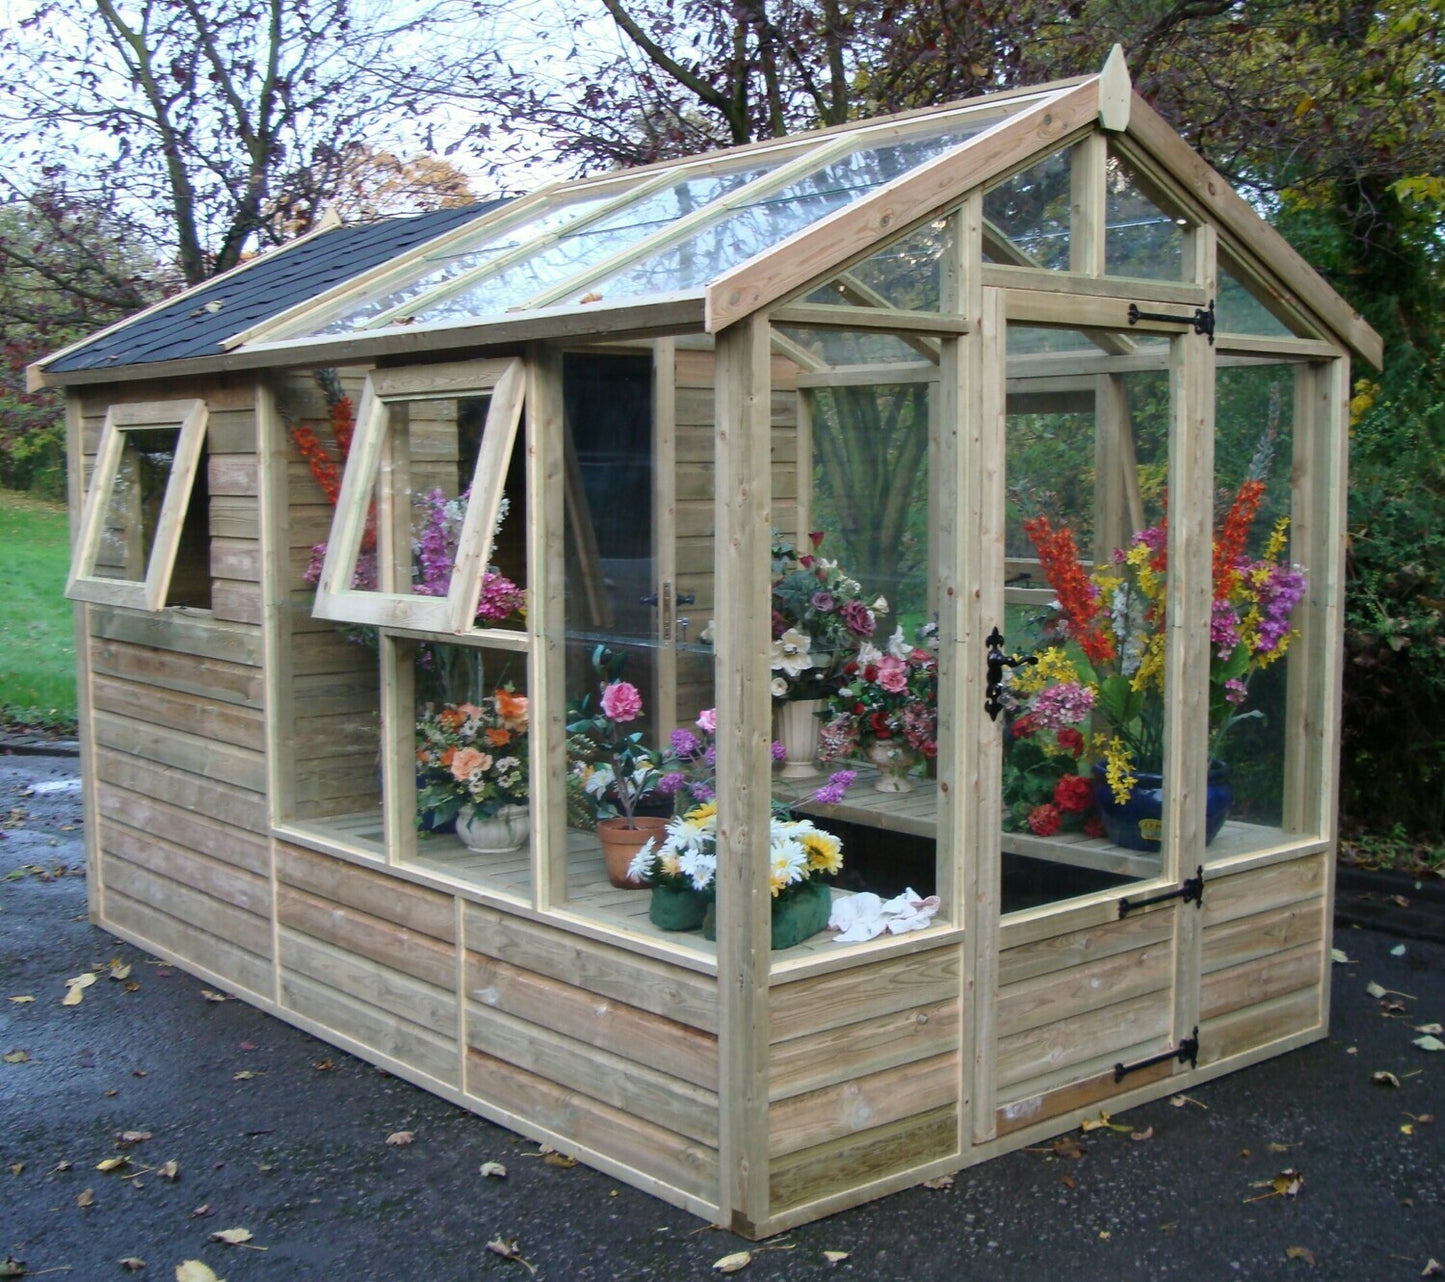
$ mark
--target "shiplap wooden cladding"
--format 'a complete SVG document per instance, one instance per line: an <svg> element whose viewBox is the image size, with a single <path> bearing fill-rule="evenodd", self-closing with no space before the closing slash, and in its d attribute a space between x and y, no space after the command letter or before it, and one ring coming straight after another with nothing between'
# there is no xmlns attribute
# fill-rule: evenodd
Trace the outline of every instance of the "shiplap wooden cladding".
<svg viewBox="0 0 1445 1282"><path fill-rule="evenodd" d="M1100 75L548 189L484 213L312 297L281 299L209 354L86 363L82 343L33 373L67 389L91 911L97 924L445 1098L742 1233L761 1237L1066 1130L1103 1106L1115 1112L1322 1037L1327 1029L1350 355L1378 363L1379 338L1134 95L1118 53ZM823 555L842 556L847 503L902 462L918 471L888 560L913 566L896 608L938 622L938 761L909 794L856 790L821 821L844 831L848 894L906 870L942 901L927 929L841 946L826 933L779 953L769 947L770 539L827 529ZM1053 599L1019 519L1067 499L1090 513L1080 550L1100 562L1157 514L1167 489L1169 571L1163 809L1158 850L1133 851L1078 832L1013 831L1001 801L1006 724L983 714L988 634L1018 635ZM652 926L645 893L610 886L568 778L568 703L593 689L587 660L598 641L623 649L658 739L716 706L720 845L716 943ZM1278 671L1270 814L1242 807L1206 845L1211 529L1255 431L1293 559L1309 571L1292 650ZM470 855L453 835L418 831L415 727L442 664L469 678L468 698L505 684L529 699L530 836L510 855ZM431 477L470 494L446 597L421 595L410 580L413 505ZM326 425L343 393L355 408L355 435L334 509L295 443L297 424ZM476 624L477 591L489 565L526 588L526 612L503 627ZM123 460L127 434L160 432L170 479L143 502ZM210 573L209 608L166 606L168 569L189 539ZM911 427L883 462L849 464L839 425L850 412L876 432ZM1040 440L1069 451L1068 475L1033 476ZM387 562L376 590L355 587L359 557L378 546ZM181 525L203 459L208 529ZM1202 903L1161 896L1203 867ZM1179 320L1215 302L1215 343ZM1171 1054L1198 1030L1196 1063Z"/></svg>

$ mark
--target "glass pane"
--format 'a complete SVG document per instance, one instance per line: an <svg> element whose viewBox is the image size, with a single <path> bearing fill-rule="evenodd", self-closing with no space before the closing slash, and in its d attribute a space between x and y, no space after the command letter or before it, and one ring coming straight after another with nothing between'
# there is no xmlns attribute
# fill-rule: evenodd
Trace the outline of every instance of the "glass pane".
<svg viewBox="0 0 1445 1282"><path fill-rule="evenodd" d="M1184 218L1162 209L1144 193L1134 170L1116 156L1109 156L1106 178L1106 230L1105 253L1107 274L1140 278L1177 281L1184 278Z"/></svg>
<svg viewBox="0 0 1445 1282"><path fill-rule="evenodd" d="M937 340L911 337L911 342L892 333L849 331L780 326L778 332L804 348L827 365L838 367L890 363L918 364L924 362L936 365Z"/></svg>
<svg viewBox="0 0 1445 1282"><path fill-rule="evenodd" d="M783 161L777 161L728 174L714 174L684 180L641 198L601 220L567 234L531 256L416 314L417 321L432 322L496 314L521 304L656 233L672 223L764 176Z"/></svg>
<svg viewBox="0 0 1445 1282"><path fill-rule="evenodd" d="M1222 332L1282 337L1291 336L1291 330L1275 316L1222 264L1218 268L1217 328Z"/></svg>
<svg viewBox="0 0 1445 1282"><path fill-rule="evenodd" d="M285 508L290 547L280 603L280 641L290 682L270 714L279 719L276 742L282 755L280 809L282 821L310 829L379 858L386 857L381 804L381 684L375 630L313 619L316 575L333 514L334 475L321 464L318 449L333 461L343 456L333 426L341 425L341 440L349 442L349 407L359 395L364 372L328 371L322 380L304 372L288 375L278 394L279 417L285 426L286 472L276 478Z"/></svg>
<svg viewBox="0 0 1445 1282"><path fill-rule="evenodd" d="M383 448L370 510L374 519L367 525L352 581L353 590L441 598L450 591L459 541L473 490L475 473L491 398L482 394L453 398L429 398L387 402ZM523 609L525 512L512 513L513 504L522 502L525 491L522 470L526 450L514 448L504 497L494 533L496 555L485 576L476 617L478 627L518 627Z"/></svg>
<svg viewBox="0 0 1445 1282"><path fill-rule="evenodd" d="M679 243L668 247L588 288L606 300L699 288L715 277L957 145L998 120L997 115L952 120L930 134L891 143L867 146L820 166L816 170L733 211Z"/></svg>
<svg viewBox="0 0 1445 1282"><path fill-rule="evenodd" d="M603 195L581 195L538 211L533 217L488 233L477 243L455 248L449 253L428 256L410 281L393 287L358 304L342 316L310 332L315 335L345 333L364 327L367 322L475 270L530 241L555 235L569 225L594 213L619 197L619 190L613 189ZM394 323L412 322L416 317L397 318Z"/></svg>
<svg viewBox="0 0 1445 1282"><path fill-rule="evenodd" d="M402 832L415 835L403 849L404 861L496 890L527 896L531 882L530 745L531 710L528 695L526 654L482 647L427 643L398 646L404 679L411 682L416 778L401 780L395 803L403 813Z"/></svg>
<svg viewBox="0 0 1445 1282"><path fill-rule="evenodd" d="M102 518L100 538L90 574L94 577L140 583L145 581L166 490L171 475L180 433L180 428L146 428L121 431L122 451Z"/></svg>
<svg viewBox="0 0 1445 1282"><path fill-rule="evenodd" d="M1206 853L1211 860L1269 843L1296 826L1286 821L1286 764L1298 747L1287 733L1286 700L1302 601L1311 569L1292 563L1289 537L1292 501L1294 374L1292 366L1221 366L1217 375L1215 485L1215 550L1210 707L1211 755L1227 767L1231 799L1230 824Z"/></svg>
<svg viewBox="0 0 1445 1282"><path fill-rule="evenodd" d="M805 299L810 303L845 305L880 305L903 310L937 312L941 304L939 265L949 246L946 220L936 220L857 264L834 280L820 287Z"/></svg>
<svg viewBox="0 0 1445 1282"><path fill-rule="evenodd" d="M785 753L776 792L841 844L841 869L833 883L844 892L870 891L889 899L909 889L930 896L938 883L938 682L934 512L935 490L929 468L931 383L919 382L814 388L809 391L812 457L798 470L797 523L776 538L773 568L773 646L767 674L774 694L775 733ZM774 458L786 452L790 429L774 423ZM876 336L841 332L828 337L865 348ZM832 795L839 770L857 776L843 796Z"/></svg>
<svg viewBox="0 0 1445 1282"><path fill-rule="evenodd" d="M1065 148L1008 178L988 191L984 198L984 247L988 261L1066 271L1070 264L1071 148Z"/></svg>
<svg viewBox="0 0 1445 1282"><path fill-rule="evenodd" d="M1010 327L1007 413L1005 651L1032 659L1006 673L1003 722L1004 852L1003 908L1008 912L1158 875L1161 812L1148 806L1160 780L1166 691L1164 666L1165 512L1171 387L1162 349L1157 367L1062 385L1038 376L1037 337L1024 327ZM1102 375L1109 358L1094 346Z"/></svg>

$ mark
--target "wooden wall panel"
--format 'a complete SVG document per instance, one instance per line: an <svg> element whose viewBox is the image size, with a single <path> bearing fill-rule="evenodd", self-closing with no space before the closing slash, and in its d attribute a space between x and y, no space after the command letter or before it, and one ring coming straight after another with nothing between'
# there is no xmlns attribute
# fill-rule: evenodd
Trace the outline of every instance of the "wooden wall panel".
<svg viewBox="0 0 1445 1282"><path fill-rule="evenodd" d="M716 982L622 950L469 903L464 909L467 1072L465 1091L483 1104L504 1109L582 1146L593 1146L651 1178L673 1185L693 1197L715 1201L719 1113ZM615 1137L598 1128L602 1120L628 1118Z"/></svg>
<svg viewBox="0 0 1445 1282"><path fill-rule="evenodd" d="M276 843L277 919L280 928L279 995L281 1004L315 1022L430 1077L454 1086L460 1081L454 899L450 895L406 883L379 872L283 842Z"/></svg>

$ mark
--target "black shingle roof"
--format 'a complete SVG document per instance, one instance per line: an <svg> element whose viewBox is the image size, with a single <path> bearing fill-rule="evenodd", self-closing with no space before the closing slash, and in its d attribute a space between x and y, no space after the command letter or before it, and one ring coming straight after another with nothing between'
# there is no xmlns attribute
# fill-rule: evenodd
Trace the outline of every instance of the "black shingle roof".
<svg viewBox="0 0 1445 1282"><path fill-rule="evenodd" d="M499 200L418 215L338 228L267 256L242 271L196 288L156 311L145 314L45 365L46 371L65 372L219 355L223 341L301 302L495 208Z"/></svg>

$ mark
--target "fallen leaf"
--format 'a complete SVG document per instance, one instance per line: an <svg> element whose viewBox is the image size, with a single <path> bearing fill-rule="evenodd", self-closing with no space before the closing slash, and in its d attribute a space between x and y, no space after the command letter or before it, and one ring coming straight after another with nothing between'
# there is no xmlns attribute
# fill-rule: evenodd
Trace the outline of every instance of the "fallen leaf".
<svg viewBox="0 0 1445 1282"><path fill-rule="evenodd" d="M1111 1231L1107 1230L1099 1230L1098 1234L1099 1240L1109 1240L1111 1237Z"/></svg>
<svg viewBox="0 0 1445 1282"><path fill-rule="evenodd" d="M1286 1168L1271 1180L1254 1183L1251 1187L1262 1188L1269 1188L1269 1192L1253 1198L1246 1198L1245 1202L1252 1202L1275 1196L1295 1197L1304 1183L1304 1174L1293 1168Z"/></svg>
<svg viewBox="0 0 1445 1282"><path fill-rule="evenodd" d="M1370 981L1366 986L1366 991L1369 996L1377 999L1385 996L1388 990L1374 981Z"/></svg>
<svg viewBox="0 0 1445 1282"><path fill-rule="evenodd" d="M123 1146L129 1146L146 1141L152 1138L152 1134L148 1132L135 1130L128 1130L120 1134L117 1139L117 1143Z"/></svg>
<svg viewBox="0 0 1445 1282"><path fill-rule="evenodd" d="M1414 1027L1414 1030L1423 1034L1440 1035L1445 1032L1445 1026L1437 1022L1434 1022Z"/></svg>
<svg viewBox="0 0 1445 1282"><path fill-rule="evenodd" d="M1414 1123L1405 1123L1400 1126L1400 1132L1408 1136L1413 1136L1414 1132Z"/></svg>
<svg viewBox="0 0 1445 1282"><path fill-rule="evenodd" d="M1289 1151L1290 1146L1282 1143L1275 1142L1271 1142L1266 1146L1268 1152L1277 1154Z"/></svg>
<svg viewBox="0 0 1445 1282"><path fill-rule="evenodd" d="M119 1266L127 1272L138 1272L142 1270L146 1267L145 1261L138 1257L133 1256L121 1258L118 1262Z"/></svg>
<svg viewBox="0 0 1445 1282"><path fill-rule="evenodd" d="M484 1177L490 1177L505 1178L507 1174L507 1169L501 1162L489 1161L480 1166L480 1174Z"/></svg>
<svg viewBox="0 0 1445 1282"><path fill-rule="evenodd" d="M93 1205L95 1200L94 1191L92 1188L86 1188L76 1198L76 1206L83 1208L89 1207Z"/></svg>
<svg viewBox="0 0 1445 1282"><path fill-rule="evenodd" d="M1302 1246L1288 1246L1286 1250L1287 1259L1300 1259L1312 1266L1317 1262L1314 1255L1310 1249Z"/></svg>
<svg viewBox="0 0 1445 1282"><path fill-rule="evenodd" d="M1193 1098L1182 1094L1171 1097L1170 1102L1174 1107L1179 1108L1187 1104L1193 1104L1203 1110L1208 1111L1208 1106Z"/></svg>
<svg viewBox="0 0 1445 1282"><path fill-rule="evenodd" d="M1371 1074L1371 1084L1393 1088L1398 1088L1400 1084L1399 1078L1390 1071L1377 1071Z"/></svg>
<svg viewBox="0 0 1445 1282"><path fill-rule="evenodd" d="M210 1234L210 1240L229 1245L240 1245L251 1241L254 1235L247 1229L239 1227L216 1231Z"/></svg>
<svg viewBox="0 0 1445 1282"><path fill-rule="evenodd" d="M1416 1115L1407 1112L1405 1115L1411 1118L1412 1121L1419 1124L1432 1124L1435 1120L1435 1115L1428 1113Z"/></svg>
<svg viewBox="0 0 1445 1282"><path fill-rule="evenodd" d="M207 1264L197 1260L187 1260L178 1265L175 1270L175 1282L223 1282Z"/></svg>
<svg viewBox="0 0 1445 1282"><path fill-rule="evenodd" d="M1406 945L1400 944L1390 949L1390 955L1397 957L1405 955L1406 951Z"/></svg>
<svg viewBox="0 0 1445 1282"><path fill-rule="evenodd" d="M206 1218L214 1214L213 1209L209 1203L204 1203L195 1208L191 1213L191 1218Z"/></svg>
<svg viewBox="0 0 1445 1282"><path fill-rule="evenodd" d="M1351 1046L1346 1049L1345 1054L1354 1055L1358 1054L1358 1046Z"/></svg>
<svg viewBox="0 0 1445 1282"><path fill-rule="evenodd" d="M66 980L67 991L61 1005L72 1006L79 1005L83 998L84 990L95 982L95 975L91 973L86 973Z"/></svg>
<svg viewBox="0 0 1445 1282"><path fill-rule="evenodd" d="M844 1261L850 1257L850 1253L845 1251L823 1250L823 1256L827 1262L834 1264Z"/></svg>
<svg viewBox="0 0 1445 1282"><path fill-rule="evenodd" d="M714 1271L726 1274L735 1273L748 1266L752 1261L752 1254L748 1251L741 1251L722 1257L713 1263L712 1267Z"/></svg>
<svg viewBox="0 0 1445 1282"><path fill-rule="evenodd" d="M528 1270L529 1274L535 1274L535 1268L521 1256L518 1242L514 1240L507 1240L499 1236L487 1242L487 1250L506 1259L520 1263Z"/></svg>
<svg viewBox="0 0 1445 1282"><path fill-rule="evenodd" d="M1080 1131L1086 1134L1095 1130L1109 1128L1111 1125L1109 1113L1102 1111L1097 1119L1089 1118L1083 1119L1080 1124Z"/></svg>
<svg viewBox="0 0 1445 1282"><path fill-rule="evenodd" d="M1445 1050L1445 1043L1433 1035L1427 1035L1413 1040L1413 1044L1424 1050L1433 1052Z"/></svg>
<svg viewBox="0 0 1445 1282"><path fill-rule="evenodd" d="M1073 1190L1076 1186L1076 1181L1070 1176L1066 1174L1061 1177L1061 1182L1066 1187Z"/></svg>
<svg viewBox="0 0 1445 1282"><path fill-rule="evenodd" d="M28 1271L23 1261L7 1255L4 1260L0 1262L0 1278L18 1278L26 1276Z"/></svg>
<svg viewBox="0 0 1445 1282"><path fill-rule="evenodd" d="M955 1182L953 1175L944 1174L939 1176L933 1177L922 1182L922 1187L935 1191L945 1190L953 1187Z"/></svg>
<svg viewBox="0 0 1445 1282"><path fill-rule="evenodd" d="M233 1074L233 1080L244 1081L251 1080L263 1074L263 1071L249 1070L242 1070Z"/></svg>
<svg viewBox="0 0 1445 1282"><path fill-rule="evenodd" d="M4 1063L16 1064L28 1062L30 1057L25 1049L21 1048L17 1048L2 1056Z"/></svg>
<svg viewBox="0 0 1445 1282"><path fill-rule="evenodd" d="M7 999L12 1003L21 1004L33 1003L36 999L30 995L19 995L15 996L11 996Z"/></svg>
<svg viewBox="0 0 1445 1282"><path fill-rule="evenodd" d="M391 1146L396 1147L410 1145L414 1142L414 1133L410 1131L397 1131L388 1135L385 1142L387 1146Z"/></svg>
<svg viewBox="0 0 1445 1282"><path fill-rule="evenodd" d="M583 304L588 304L600 301L604 296L600 293L593 291L582 296L578 301Z"/></svg>
<svg viewBox="0 0 1445 1282"><path fill-rule="evenodd" d="M68 1171L72 1169L72 1163L66 1160L62 1160L46 1174L53 1174Z"/></svg>
<svg viewBox="0 0 1445 1282"><path fill-rule="evenodd" d="M230 999L227 995L207 989L202 989L201 994L206 1001L214 1003L222 1003Z"/></svg>
<svg viewBox="0 0 1445 1282"><path fill-rule="evenodd" d="M108 978L117 981L127 980L130 976L132 968L130 964L120 964L116 961L111 961Z"/></svg>
<svg viewBox="0 0 1445 1282"><path fill-rule="evenodd" d="M1084 1156L1085 1151L1079 1143L1070 1136L1065 1135L1054 1140L1051 1147L1055 1156L1068 1159L1075 1159Z"/></svg>
<svg viewBox="0 0 1445 1282"><path fill-rule="evenodd" d="M333 1061L328 1058L317 1061L313 1061L311 1065L314 1070L321 1072L334 1070L336 1066Z"/></svg>
<svg viewBox="0 0 1445 1282"><path fill-rule="evenodd" d="M25 1164L21 1162L12 1164L8 1168L11 1174L15 1176L22 1174L25 1168Z"/></svg>
<svg viewBox="0 0 1445 1282"><path fill-rule="evenodd" d="M128 1156L121 1155L103 1160L96 1165L95 1169L103 1173L110 1173L121 1169L128 1165L130 1160Z"/></svg>
<svg viewBox="0 0 1445 1282"><path fill-rule="evenodd" d="M1422 1272L1420 1276L1435 1276L1445 1273L1445 1266L1431 1256Z"/></svg>
<svg viewBox="0 0 1445 1282"><path fill-rule="evenodd" d="M1349 958L1343 950L1336 948L1332 948L1331 953L1332 962L1343 964L1354 964L1354 959Z"/></svg>
<svg viewBox="0 0 1445 1282"><path fill-rule="evenodd" d="M179 1175L178 1162L175 1160L171 1160L164 1163L158 1168L156 1173L163 1178L172 1181L177 1180Z"/></svg>
<svg viewBox="0 0 1445 1282"><path fill-rule="evenodd" d="M1144 1142L1152 1139L1154 1134L1152 1125L1142 1131L1133 1131L1130 1135L1131 1140L1138 1142Z"/></svg>
<svg viewBox="0 0 1445 1282"><path fill-rule="evenodd" d="M544 1164L563 1169L570 1169L578 1165L578 1159L572 1156L566 1155L554 1151L543 1154Z"/></svg>

